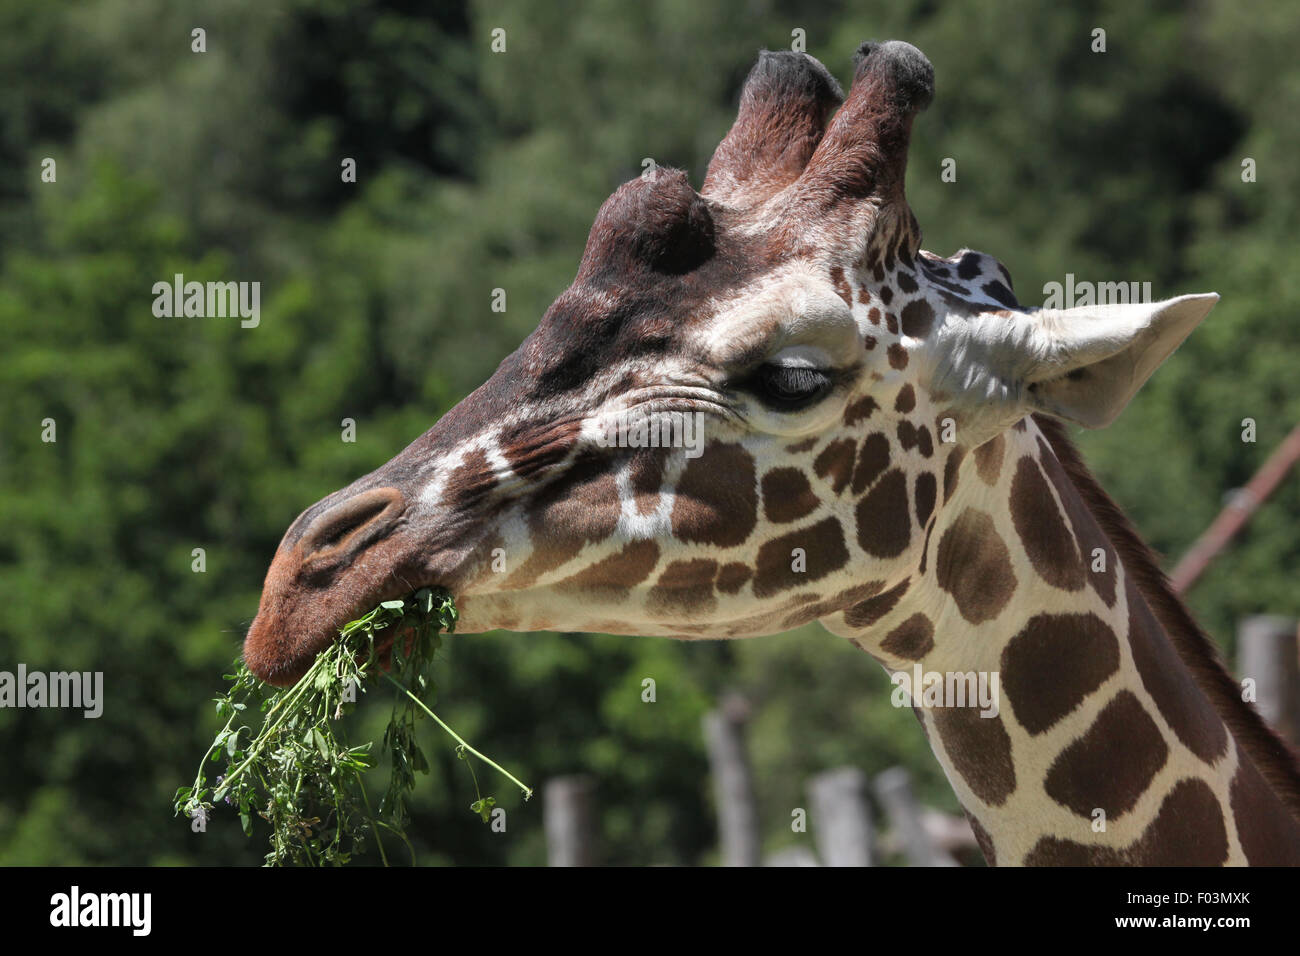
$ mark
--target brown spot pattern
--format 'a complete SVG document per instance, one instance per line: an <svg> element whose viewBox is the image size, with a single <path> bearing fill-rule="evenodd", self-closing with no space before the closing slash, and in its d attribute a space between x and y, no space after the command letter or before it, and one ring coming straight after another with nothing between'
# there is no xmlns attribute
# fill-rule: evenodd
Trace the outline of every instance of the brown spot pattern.
<svg viewBox="0 0 1300 956"><path fill-rule="evenodd" d="M933 473L926 472L917 476L915 484L915 495L917 522L919 526L924 527L931 516L935 503L937 492L937 481Z"/></svg>
<svg viewBox="0 0 1300 956"><path fill-rule="evenodd" d="M533 553L510 576L504 586L507 590L528 587L541 575L558 567L577 555L586 543L605 540L614 532L621 510L615 478L601 459L592 457L575 462L568 472L539 492L529 513L529 522Z"/></svg>
<svg viewBox="0 0 1300 956"><path fill-rule="evenodd" d="M927 527L921 553L918 569L923 576L927 566L929 549L932 532L937 522L931 521Z"/></svg>
<svg viewBox="0 0 1300 956"><path fill-rule="evenodd" d="M1135 663L1144 686L1155 702L1160 713L1183 744L1197 756L1208 763L1224 755L1227 748L1227 734L1221 720L1182 662L1130 577L1126 586L1129 614L1129 641Z"/></svg>
<svg viewBox="0 0 1300 956"><path fill-rule="evenodd" d="M845 412L843 419L845 426L850 427L856 426L859 422L867 420L879 406L871 396L865 396L850 404Z"/></svg>
<svg viewBox="0 0 1300 956"><path fill-rule="evenodd" d="M853 303L852 292L851 288L845 277L843 268L836 266L830 270L830 277L836 291L845 302L845 303L851 307Z"/></svg>
<svg viewBox="0 0 1300 956"><path fill-rule="evenodd" d="M915 407L916 401L914 387L910 384L906 384L899 392L894 404L895 411L904 414L910 413Z"/></svg>
<svg viewBox="0 0 1300 956"><path fill-rule="evenodd" d="M938 585L950 594L963 618L974 625L996 617L1010 600L1017 583L1006 546L996 531L991 517L982 511L966 508L944 532L937 547L935 570Z"/></svg>
<svg viewBox="0 0 1300 956"><path fill-rule="evenodd" d="M1227 832L1221 809L1210 787L1198 778L1179 781L1164 800L1157 816L1138 839L1127 848L1120 850L1103 846L1093 846L1057 837L1043 837L1024 859L1028 866L1220 866L1228 859Z"/></svg>
<svg viewBox="0 0 1300 956"><path fill-rule="evenodd" d="M1030 456L1019 459L1011 486L1010 506L1013 523L1034 569L1048 584L1070 591L1081 590L1085 584L1084 567L1075 543L1038 464Z"/></svg>
<svg viewBox="0 0 1300 956"><path fill-rule="evenodd" d="M869 554L883 558L895 557L905 550L911 539L911 521L905 474L897 469L891 469L858 504L856 510L857 537L860 547Z"/></svg>
<svg viewBox="0 0 1300 956"><path fill-rule="evenodd" d="M1008 308L1016 308L1018 304L1013 293L999 280L994 280L982 285L982 291L991 298Z"/></svg>
<svg viewBox="0 0 1300 956"><path fill-rule="evenodd" d="M1157 727L1134 694L1126 690L1119 693L1102 711L1087 731L1057 756L1045 779L1045 790L1052 799L1085 819L1090 819L1096 807L1103 809L1108 820L1114 820L1133 808L1168 758L1168 748Z"/></svg>
<svg viewBox="0 0 1300 956"><path fill-rule="evenodd" d="M1070 480L1050 446L1040 438L1039 443L1041 464L1064 506L1068 520L1077 541L1081 563L1095 591L1109 607L1114 607L1117 599L1117 587L1116 556L1113 548ZM1093 551L1100 547L1106 556L1103 570L1093 571Z"/></svg>
<svg viewBox="0 0 1300 956"><path fill-rule="evenodd" d="M845 566L849 557L840 523L835 517L829 517L807 528L797 530L765 542L759 549L753 586L755 596L764 597L817 580ZM807 567L802 571L793 570L794 557L792 553L797 548L803 548Z"/></svg>
<svg viewBox="0 0 1300 956"><path fill-rule="evenodd" d="M911 421L905 419L900 421L897 427L897 433L900 445L904 451L909 451L918 444L918 437L916 428Z"/></svg>
<svg viewBox="0 0 1300 956"><path fill-rule="evenodd" d="M628 542L621 551L600 560L590 566L558 583L555 589L563 591L601 592L604 597L615 599L625 594L627 590L647 579L659 560L660 548L653 540Z"/></svg>
<svg viewBox="0 0 1300 956"><path fill-rule="evenodd" d="M849 481L854 469L854 461L857 445L849 439L839 439L830 443L817 457L814 462L814 471L819 477L829 481L833 491L837 494L841 493Z"/></svg>
<svg viewBox="0 0 1300 956"><path fill-rule="evenodd" d="M864 628L873 625L887 614L894 608L910 586L910 579L906 579L887 591L865 599L845 610L844 619L847 626L854 628Z"/></svg>
<svg viewBox="0 0 1300 956"><path fill-rule="evenodd" d="M931 330L934 318L934 312L929 303L923 299L918 299L911 302L901 310L901 328L904 335L915 338L925 338Z"/></svg>
<svg viewBox="0 0 1300 956"><path fill-rule="evenodd" d="M582 426L580 422L569 422L558 426L548 422L539 426L535 423L526 423L501 435L499 440L505 458L516 476L529 480L539 479L549 473L552 467L564 461L576 443Z"/></svg>
<svg viewBox="0 0 1300 956"><path fill-rule="evenodd" d="M816 509L819 502L802 470L791 467L782 467L767 472L763 477L761 485L765 516L774 523L787 523L806 516Z"/></svg>
<svg viewBox="0 0 1300 956"><path fill-rule="evenodd" d="M493 470L484 450L477 449L467 454L463 461L450 475L443 493L444 499L452 509L468 509L473 507L497 485Z"/></svg>
<svg viewBox="0 0 1300 956"><path fill-rule="evenodd" d="M664 478L665 456L659 452L642 451L633 458L629 480L636 512L643 515L651 514L657 509Z"/></svg>
<svg viewBox="0 0 1300 956"><path fill-rule="evenodd" d="M686 543L703 543L726 547L739 545L747 539L757 523L758 496L755 466L751 455L738 445L730 444L709 445L702 456L690 460L678 483L672 517L673 535ZM726 483L718 481L717 475L728 475Z"/></svg>
<svg viewBox="0 0 1300 956"><path fill-rule="evenodd" d="M934 450L933 440L928 427L923 425L917 431L917 447L923 457L928 458L932 457Z"/></svg>
<svg viewBox="0 0 1300 956"><path fill-rule="evenodd" d="M960 446L955 446L949 453L944 466L943 493L943 499L945 503L949 501L958 484L959 468L964 458L965 452Z"/></svg>
<svg viewBox="0 0 1300 956"><path fill-rule="evenodd" d="M977 447L974 451L974 458L978 475L985 484L992 486L996 483L999 476L1005 449L1005 441L1001 434Z"/></svg>
<svg viewBox="0 0 1300 956"><path fill-rule="evenodd" d="M879 433L873 433L863 441L853 474L852 489L853 494L859 494L875 481L886 470L890 462L890 446L887 438Z"/></svg>
<svg viewBox="0 0 1300 956"><path fill-rule="evenodd" d="M1246 755L1239 750L1241 762L1232 781L1230 792L1231 811L1237 824L1238 835L1248 862L1251 866L1300 866L1300 823L1295 820Z"/></svg>
<svg viewBox="0 0 1300 956"><path fill-rule="evenodd" d="M1011 741L999 717L981 717L978 707L936 707L928 710L954 769L980 800L991 806L1001 806L1016 788L1016 777L1011 755Z"/></svg>
<svg viewBox="0 0 1300 956"><path fill-rule="evenodd" d="M881 644L881 648L885 653L908 660L919 660L934 647L934 630L932 622L926 615L917 612L889 633Z"/></svg>
<svg viewBox="0 0 1300 956"><path fill-rule="evenodd" d="M752 575L752 571L745 563L733 562L724 565L719 572L716 584L718 591L727 594L737 594Z"/></svg>
<svg viewBox="0 0 1300 956"><path fill-rule="evenodd" d="M717 562L709 559L692 559L671 562L664 570L647 596L647 608L657 615L695 614L710 611L716 604L712 583L718 567Z"/></svg>
<svg viewBox="0 0 1300 956"><path fill-rule="evenodd" d="M875 594L882 584L878 581L871 581L842 591L827 599L817 601L785 619L781 626L786 629L799 626L813 620L822 618L845 609L846 605L861 601Z"/></svg>
<svg viewBox="0 0 1300 956"><path fill-rule="evenodd" d="M1120 667L1119 641L1111 628L1093 613L1077 614L1040 614L1035 616L1008 642L1001 655L1002 688L1012 705L1017 719L1032 735L1042 733L1072 711Z"/></svg>

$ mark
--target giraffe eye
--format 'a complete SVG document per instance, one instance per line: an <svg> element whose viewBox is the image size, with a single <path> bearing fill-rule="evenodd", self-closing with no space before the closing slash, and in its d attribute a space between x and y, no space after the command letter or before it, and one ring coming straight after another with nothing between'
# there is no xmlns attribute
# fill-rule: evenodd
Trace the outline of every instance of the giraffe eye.
<svg viewBox="0 0 1300 956"><path fill-rule="evenodd" d="M766 364L760 367L752 378L750 385L752 391L767 405L780 411L795 411L808 406L821 399L830 391L833 384L831 376L823 370L813 367Z"/></svg>

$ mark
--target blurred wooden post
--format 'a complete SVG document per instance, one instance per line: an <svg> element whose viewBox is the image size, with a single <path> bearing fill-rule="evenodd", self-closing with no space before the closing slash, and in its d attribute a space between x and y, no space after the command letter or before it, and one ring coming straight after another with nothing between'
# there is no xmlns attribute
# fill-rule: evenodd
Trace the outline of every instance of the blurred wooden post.
<svg viewBox="0 0 1300 956"><path fill-rule="evenodd" d="M546 782L543 795L543 812L548 854L548 865L557 867L590 866L595 865L596 844L593 809L594 780L584 774L554 778Z"/></svg>
<svg viewBox="0 0 1300 956"><path fill-rule="evenodd" d="M865 775L854 767L826 771L811 778L808 785L814 837L823 865L836 867L874 866L874 829L869 805L866 798L867 780Z"/></svg>
<svg viewBox="0 0 1300 956"><path fill-rule="evenodd" d="M718 708L705 715L703 723L717 807L722 865L747 867L761 865L761 845L757 807L751 770L745 746L745 727L749 718L749 705L741 696L732 694L724 697Z"/></svg>
<svg viewBox="0 0 1300 956"><path fill-rule="evenodd" d="M883 807L902 850L910 865L929 867L958 865L954 859L935 845L922 820L922 810L912 790L910 773L902 766L887 769L875 777L875 792Z"/></svg>
<svg viewBox="0 0 1300 956"><path fill-rule="evenodd" d="M807 846L794 846L784 848L768 856L763 864L767 867L781 867L785 868L802 867L815 867L820 865L815 854Z"/></svg>
<svg viewBox="0 0 1300 956"><path fill-rule="evenodd" d="M1256 705L1261 715L1276 731L1293 744L1300 744L1300 663L1298 659L1297 624L1296 619L1275 615L1256 615L1244 619L1239 623L1237 651L1239 676L1255 680Z"/></svg>

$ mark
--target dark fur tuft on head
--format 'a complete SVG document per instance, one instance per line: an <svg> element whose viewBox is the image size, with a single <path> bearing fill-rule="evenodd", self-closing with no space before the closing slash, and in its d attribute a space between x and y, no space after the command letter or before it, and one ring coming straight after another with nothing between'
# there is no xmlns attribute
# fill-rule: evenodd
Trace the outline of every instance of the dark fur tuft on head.
<svg viewBox="0 0 1300 956"><path fill-rule="evenodd" d="M682 275L694 270L714 255L715 231L707 202L695 192L681 170L661 168L622 185L601 208L592 227L578 275L580 280L593 283L623 281L632 273L646 270L667 275Z"/></svg>
<svg viewBox="0 0 1300 956"><path fill-rule="evenodd" d="M711 199L742 208L756 206L793 182L802 172L821 139L831 112L843 99L843 90L822 64L807 54L791 51L762 51L743 86L736 121L712 157L702 192Z"/></svg>
<svg viewBox="0 0 1300 956"><path fill-rule="evenodd" d="M893 105L896 109L916 112L926 109L934 98L934 69L928 58L917 48L902 41L865 41L854 54L855 83L861 82L870 74L883 75L891 89Z"/></svg>
<svg viewBox="0 0 1300 956"><path fill-rule="evenodd" d="M828 109L842 101L844 94L840 84L819 61L803 53L786 50L775 51L763 50L748 76L745 85L745 94L785 103L792 102L811 102L820 104Z"/></svg>

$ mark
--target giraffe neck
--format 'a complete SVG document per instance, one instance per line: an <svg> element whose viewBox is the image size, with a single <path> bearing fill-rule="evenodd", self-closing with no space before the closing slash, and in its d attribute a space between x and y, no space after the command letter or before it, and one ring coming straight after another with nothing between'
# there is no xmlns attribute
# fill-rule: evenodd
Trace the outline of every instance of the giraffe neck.
<svg viewBox="0 0 1300 956"><path fill-rule="evenodd" d="M1150 609L1134 573L1098 524L1033 419L1027 419L967 456L953 451L922 559L907 579L845 612L842 632L882 661L913 706L990 862L1005 864L1199 864L1300 862L1300 826L1194 679ZM981 687L987 691L984 704L952 693ZM987 692L996 691L996 708L988 708ZM939 696L938 679L950 693Z"/></svg>

